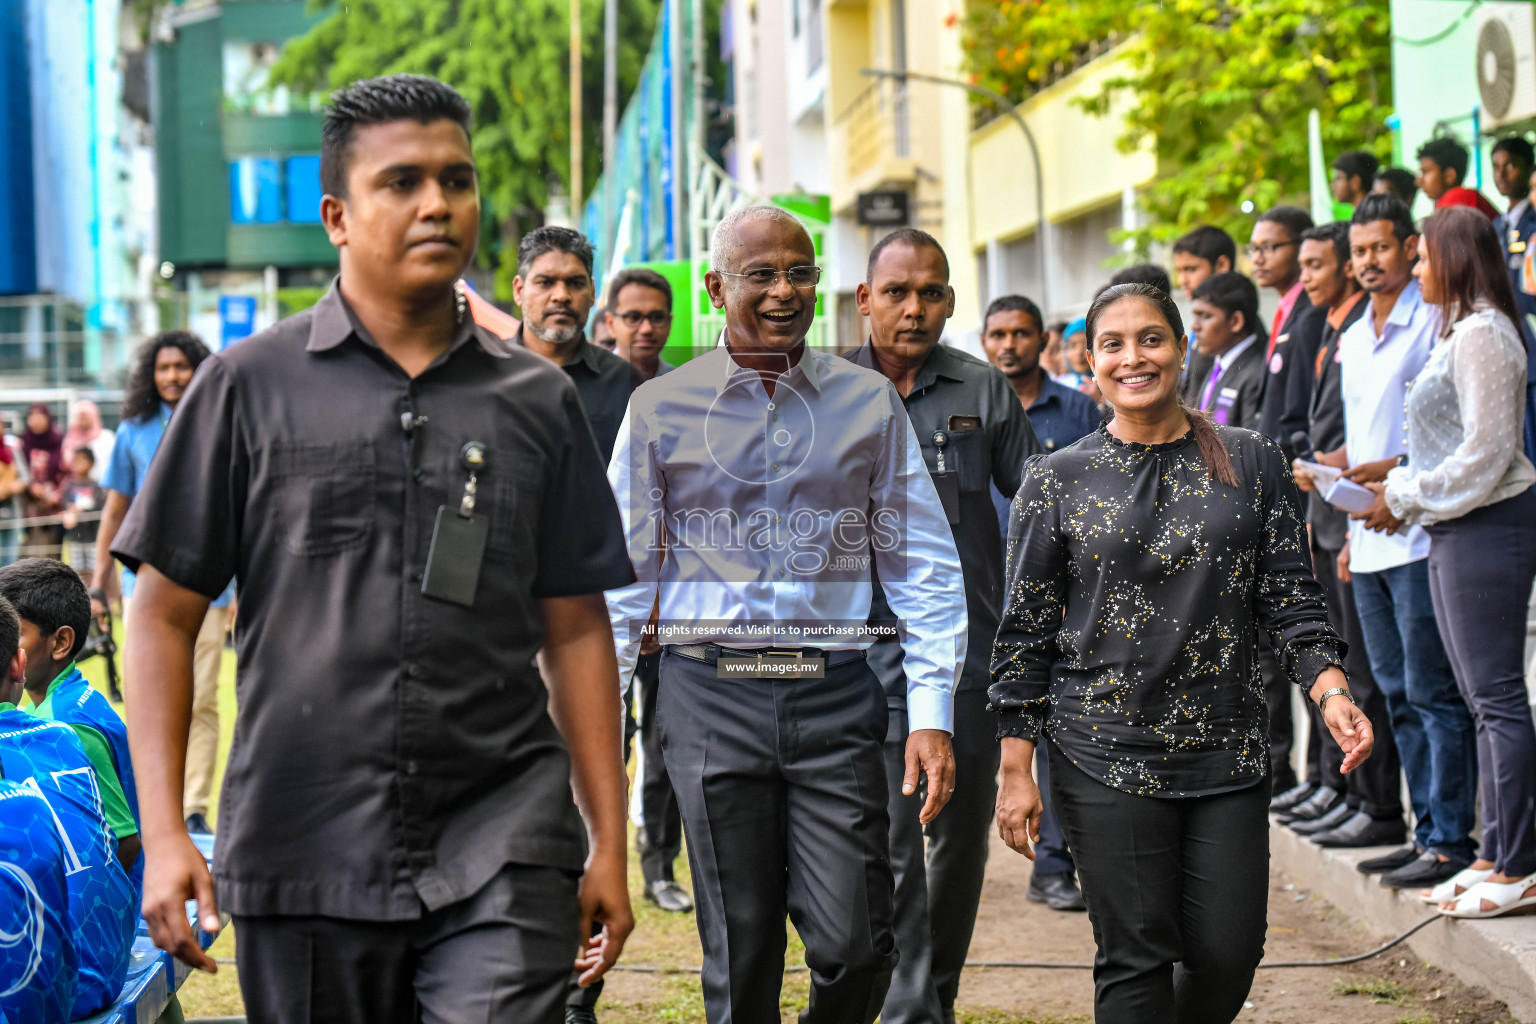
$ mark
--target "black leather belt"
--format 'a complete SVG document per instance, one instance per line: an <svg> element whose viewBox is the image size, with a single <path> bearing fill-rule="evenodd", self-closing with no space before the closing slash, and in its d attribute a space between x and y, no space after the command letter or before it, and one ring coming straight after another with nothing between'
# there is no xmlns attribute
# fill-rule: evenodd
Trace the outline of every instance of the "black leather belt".
<svg viewBox="0 0 1536 1024"><path fill-rule="evenodd" d="M865 658L866 651L859 649L824 650L812 647L777 647L742 649L729 648L711 643L682 645L667 645L665 649L672 654L700 662L713 665L722 657L731 658L756 658L761 656L824 658L827 669Z"/></svg>

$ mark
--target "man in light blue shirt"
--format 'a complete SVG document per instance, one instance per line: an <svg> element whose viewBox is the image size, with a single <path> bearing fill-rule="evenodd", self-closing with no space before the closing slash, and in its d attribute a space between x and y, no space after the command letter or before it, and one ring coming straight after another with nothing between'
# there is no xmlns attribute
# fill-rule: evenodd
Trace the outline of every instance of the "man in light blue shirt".
<svg viewBox="0 0 1536 1024"><path fill-rule="evenodd" d="M1360 863L1362 872L1384 871L1383 885L1408 888L1433 887L1467 866L1473 858L1477 768L1473 724L1457 687L1436 623L1426 568L1430 540L1418 526L1399 534L1375 533L1354 522L1339 565L1341 579L1351 580L1371 667L1386 700L1416 819L1414 844L1388 856ZM1439 312L1423 300L1418 283L1410 278L1418 241L1408 209L1393 196L1371 195L1361 201L1351 224L1350 243L1355 274L1370 297L1370 308L1339 340L1349 479L1361 484L1382 481L1407 451L1404 403L1408 387L1427 360L1439 328ZM1339 824L1351 812L1338 800ZM1322 830L1331 827L1327 815L1317 821Z"/></svg>
<svg viewBox="0 0 1536 1024"><path fill-rule="evenodd" d="M198 365L210 354L197 335L184 331L166 331L148 340L141 348L125 394L122 420L103 484L108 493L97 540L96 573L93 582L93 613L100 615L117 582L110 549L130 505L140 491L175 408L190 385ZM212 832L207 820L219 731L217 689L224 637L229 626L234 583L212 603L199 634L194 655L194 694L186 763L183 808L190 832ZM129 616L134 585L134 574L124 568L120 574L124 620Z"/></svg>

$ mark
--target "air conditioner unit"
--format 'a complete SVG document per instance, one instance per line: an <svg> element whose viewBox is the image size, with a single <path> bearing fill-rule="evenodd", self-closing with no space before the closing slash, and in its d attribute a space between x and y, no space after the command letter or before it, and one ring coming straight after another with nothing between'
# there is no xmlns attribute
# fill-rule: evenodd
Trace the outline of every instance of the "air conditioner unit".
<svg viewBox="0 0 1536 1024"><path fill-rule="evenodd" d="M1518 122L1536 119L1536 10L1530 2L1490 2L1482 5L1475 11L1476 69L1482 108L1482 127L1491 129Z"/></svg>

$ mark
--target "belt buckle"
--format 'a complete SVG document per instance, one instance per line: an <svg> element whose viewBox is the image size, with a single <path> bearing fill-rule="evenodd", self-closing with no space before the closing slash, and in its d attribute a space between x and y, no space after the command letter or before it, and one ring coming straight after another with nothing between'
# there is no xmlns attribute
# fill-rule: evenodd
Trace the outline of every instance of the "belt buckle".
<svg viewBox="0 0 1536 1024"><path fill-rule="evenodd" d="M804 660L804 651L800 649L784 650L770 648L757 652L757 658L760 663L766 657L791 657Z"/></svg>

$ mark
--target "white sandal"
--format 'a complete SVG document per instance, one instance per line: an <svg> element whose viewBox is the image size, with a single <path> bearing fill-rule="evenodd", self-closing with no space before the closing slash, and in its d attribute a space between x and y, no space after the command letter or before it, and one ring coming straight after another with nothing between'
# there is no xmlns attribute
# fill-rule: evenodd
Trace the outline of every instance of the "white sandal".
<svg viewBox="0 0 1536 1024"><path fill-rule="evenodd" d="M1473 886L1454 900L1452 908L1439 911L1444 915L1458 918L1479 919L1496 917L1522 907L1536 905L1536 894L1525 896L1526 891L1536 887L1536 875L1531 875L1512 883L1496 883L1486 880ZM1484 899L1495 906L1490 910L1481 909Z"/></svg>
<svg viewBox="0 0 1536 1024"><path fill-rule="evenodd" d="M1494 868L1480 869L1469 867L1429 890L1421 890L1418 895L1423 902L1430 905L1452 902L1474 885L1486 881L1494 872Z"/></svg>

